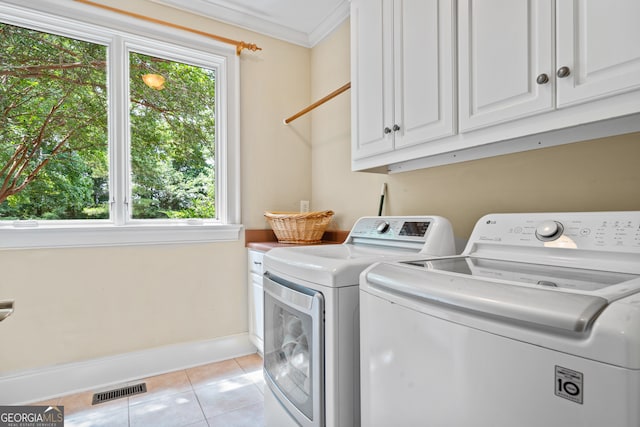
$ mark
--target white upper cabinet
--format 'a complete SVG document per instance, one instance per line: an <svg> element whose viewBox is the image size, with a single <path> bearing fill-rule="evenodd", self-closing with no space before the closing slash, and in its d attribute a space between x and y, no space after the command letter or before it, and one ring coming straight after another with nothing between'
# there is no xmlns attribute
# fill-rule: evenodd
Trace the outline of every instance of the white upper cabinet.
<svg viewBox="0 0 640 427"><path fill-rule="evenodd" d="M566 1L560 0L556 2L557 12L557 70L565 66L570 75L557 79L557 104L559 108L621 93L640 88L640 0L580 0Z"/></svg>
<svg viewBox="0 0 640 427"><path fill-rule="evenodd" d="M363 157L385 152L393 149L393 136L384 133L384 128L393 121L393 88L392 84L393 65L390 59L393 43L391 32L384 29L392 27L392 3L388 1L351 1L351 51L352 59L351 66L352 126L353 156Z"/></svg>
<svg viewBox="0 0 640 427"><path fill-rule="evenodd" d="M533 0L525 1L503 0L460 0L458 4L459 48L459 106L460 131L462 132L515 119L554 109L553 48L553 23L552 0Z"/></svg>
<svg viewBox="0 0 640 427"><path fill-rule="evenodd" d="M455 134L454 89L455 74L453 45L454 39L454 11L451 0L353 0L351 5L352 63L352 124L353 158L357 159L387 152Z"/></svg>
<svg viewBox="0 0 640 427"><path fill-rule="evenodd" d="M351 65L352 83L351 87L352 101L352 139L354 146L353 154L359 158L385 152L393 149L393 139L389 130L386 134L383 129L393 121L393 64L391 58L393 46L392 33L387 29L392 27L392 16L393 10L391 2L381 0L365 1L351 1L351 50L352 60Z"/></svg>
<svg viewBox="0 0 640 427"><path fill-rule="evenodd" d="M460 0L458 4L459 50L459 115L460 131L464 132L521 118L629 91L640 86L640 0L558 0L554 2L550 0Z"/></svg>
<svg viewBox="0 0 640 427"><path fill-rule="evenodd" d="M351 30L352 34L352 170L398 172L465 161L627 133L640 131L640 0L352 0Z"/></svg>
<svg viewBox="0 0 640 427"><path fill-rule="evenodd" d="M395 93L393 130L395 126L395 148L406 147L450 135L455 134L454 87L455 76L454 57L454 9L450 0L433 1L415 0L394 1L394 95Z"/></svg>

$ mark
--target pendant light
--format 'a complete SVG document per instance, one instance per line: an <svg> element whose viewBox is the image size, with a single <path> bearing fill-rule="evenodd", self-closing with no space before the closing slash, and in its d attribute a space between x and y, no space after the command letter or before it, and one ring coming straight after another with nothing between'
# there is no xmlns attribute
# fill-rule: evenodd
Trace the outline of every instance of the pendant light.
<svg viewBox="0 0 640 427"><path fill-rule="evenodd" d="M147 86L151 88L156 90L160 90L164 89L165 78L161 75L157 74L146 74L142 76L142 79Z"/></svg>

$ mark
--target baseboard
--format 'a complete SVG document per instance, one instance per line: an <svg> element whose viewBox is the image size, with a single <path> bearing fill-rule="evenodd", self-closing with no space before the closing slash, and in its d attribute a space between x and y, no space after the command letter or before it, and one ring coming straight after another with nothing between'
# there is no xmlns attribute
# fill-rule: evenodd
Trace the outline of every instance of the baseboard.
<svg viewBox="0 0 640 427"><path fill-rule="evenodd" d="M244 333L205 341L183 343L96 359L23 371L0 375L0 405L17 405L46 400L63 395L102 388L155 375L245 355L256 352L256 347L251 344L248 334Z"/></svg>

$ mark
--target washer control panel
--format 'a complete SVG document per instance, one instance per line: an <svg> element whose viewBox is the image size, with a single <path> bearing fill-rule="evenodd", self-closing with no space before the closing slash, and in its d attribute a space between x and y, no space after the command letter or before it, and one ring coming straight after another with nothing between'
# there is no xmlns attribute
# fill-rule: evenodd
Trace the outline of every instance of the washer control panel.
<svg viewBox="0 0 640 427"><path fill-rule="evenodd" d="M498 244L518 246L536 246L606 250L621 252L640 252L640 212L631 211L628 212L549 213L517 214L494 214L486 215L477 222L469 242L487 243L492 242Z"/></svg>

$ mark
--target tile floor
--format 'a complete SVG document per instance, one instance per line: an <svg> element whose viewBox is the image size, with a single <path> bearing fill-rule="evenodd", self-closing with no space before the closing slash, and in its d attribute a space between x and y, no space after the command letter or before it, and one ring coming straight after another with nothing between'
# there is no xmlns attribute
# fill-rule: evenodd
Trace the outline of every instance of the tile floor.
<svg viewBox="0 0 640 427"><path fill-rule="evenodd" d="M138 427L208 427L256 427L264 425L264 382L262 372L262 359L258 354L254 354L143 379L128 384L146 383L147 392L92 406L92 395L98 390L65 396L45 402L37 403L43 405L64 405L65 427L99 427L108 426L119 427L123 426Z"/></svg>

